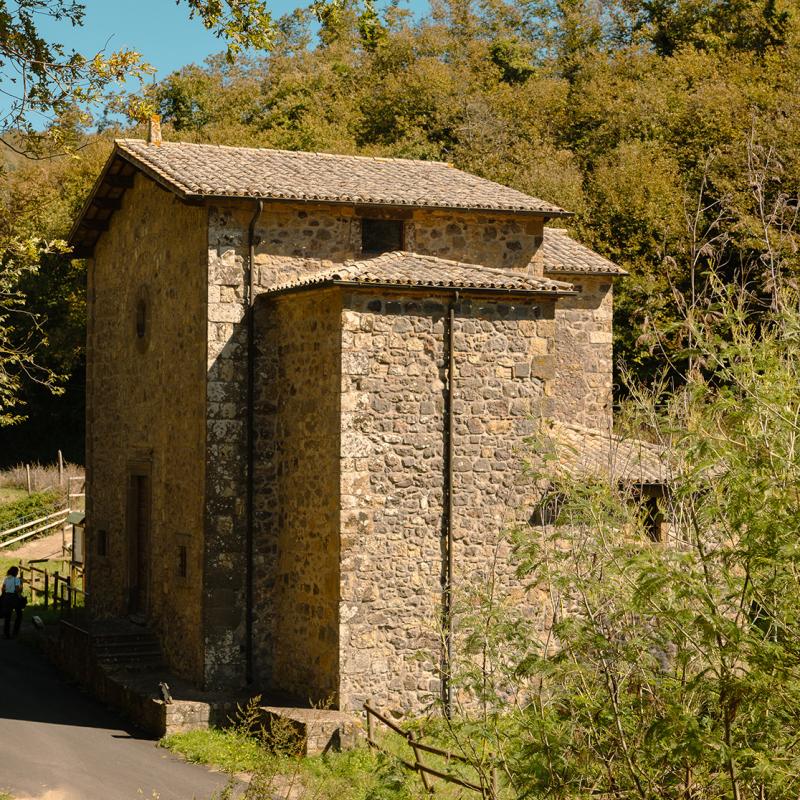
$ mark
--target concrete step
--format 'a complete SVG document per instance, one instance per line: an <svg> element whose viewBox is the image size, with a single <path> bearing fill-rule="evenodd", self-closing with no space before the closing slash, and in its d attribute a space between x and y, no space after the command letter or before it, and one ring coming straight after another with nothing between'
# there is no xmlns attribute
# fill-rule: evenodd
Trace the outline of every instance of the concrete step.
<svg viewBox="0 0 800 800"><path fill-rule="evenodd" d="M161 658L162 656L160 649L154 648L140 649L100 653L96 653L98 660L117 660L134 659Z"/></svg>
<svg viewBox="0 0 800 800"><path fill-rule="evenodd" d="M121 652L121 651L152 648L158 648L159 644L155 638L150 638L141 640L110 642L97 642L93 643L93 648L95 652Z"/></svg>
<svg viewBox="0 0 800 800"><path fill-rule="evenodd" d="M122 669L131 672L165 668L165 664L158 640L152 632L145 630L124 630L119 632L107 631L94 634L92 638L92 649L97 663L106 668Z"/></svg>
<svg viewBox="0 0 800 800"><path fill-rule="evenodd" d="M153 642L157 640L154 634L149 632L141 633L105 634L97 634L92 636L92 642L96 645L107 645L122 644L132 642Z"/></svg>
<svg viewBox="0 0 800 800"><path fill-rule="evenodd" d="M106 669L123 670L127 672L134 672L163 670L167 668L160 656L145 658L116 658L98 659L98 664Z"/></svg>

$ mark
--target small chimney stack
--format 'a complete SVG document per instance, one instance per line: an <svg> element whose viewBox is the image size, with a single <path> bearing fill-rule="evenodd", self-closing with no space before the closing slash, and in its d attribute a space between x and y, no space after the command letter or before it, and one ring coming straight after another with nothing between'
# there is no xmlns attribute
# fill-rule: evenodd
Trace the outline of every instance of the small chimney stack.
<svg viewBox="0 0 800 800"><path fill-rule="evenodd" d="M148 143L158 146L162 145L161 122L160 115L154 114L149 117L147 144Z"/></svg>

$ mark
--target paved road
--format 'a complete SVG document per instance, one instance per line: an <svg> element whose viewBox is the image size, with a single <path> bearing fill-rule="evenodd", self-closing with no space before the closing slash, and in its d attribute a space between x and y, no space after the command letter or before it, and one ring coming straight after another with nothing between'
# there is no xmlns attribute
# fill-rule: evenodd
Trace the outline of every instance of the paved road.
<svg viewBox="0 0 800 800"><path fill-rule="evenodd" d="M7 641L0 638L0 788L18 800L186 800L208 800L225 786L225 777L199 766L185 763L130 730L122 719L69 684L34 650L14 640Z"/></svg>

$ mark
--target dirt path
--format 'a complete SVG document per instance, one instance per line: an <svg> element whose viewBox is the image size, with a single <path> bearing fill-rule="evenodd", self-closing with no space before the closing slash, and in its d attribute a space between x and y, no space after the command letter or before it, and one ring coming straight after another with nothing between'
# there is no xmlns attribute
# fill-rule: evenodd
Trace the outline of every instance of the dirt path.
<svg viewBox="0 0 800 800"><path fill-rule="evenodd" d="M0 794L5 791L18 800L209 800L226 785L225 776L182 761L131 731L120 718L63 680L37 652L15 640L7 641L0 638L0 726L3 732L3 757L0 761Z"/></svg>
<svg viewBox="0 0 800 800"><path fill-rule="evenodd" d="M51 559L60 559L62 556L62 533L60 529L57 532L49 535L26 542L18 548L11 550L7 549L3 551L6 556L10 558L25 560Z"/></svg>

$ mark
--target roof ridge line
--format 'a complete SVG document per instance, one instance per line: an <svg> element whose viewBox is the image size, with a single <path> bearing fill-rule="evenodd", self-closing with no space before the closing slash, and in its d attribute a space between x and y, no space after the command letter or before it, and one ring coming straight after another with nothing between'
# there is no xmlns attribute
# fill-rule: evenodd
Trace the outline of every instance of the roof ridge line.
<svg viewBox="0 0 800 800"><path fill-rule="evenodd" d="M209 142L192 142L169 140L163 140L158 147L174 145L200 147L207 147L232 150L244 150L256 152L270 152L286 154L312 155L335 158L353 158L367 160L438 165L459 170L450 162L436 160L416 159L393 156L372 156L360 154L342 153L330 153L325 151L311 150L291 150L283 148L220 144ZM123 137L114 140L114 142L132 142L148 146L152 145L147 140L134 138ZM485 180L491 179L481 178Z"/></svg>

